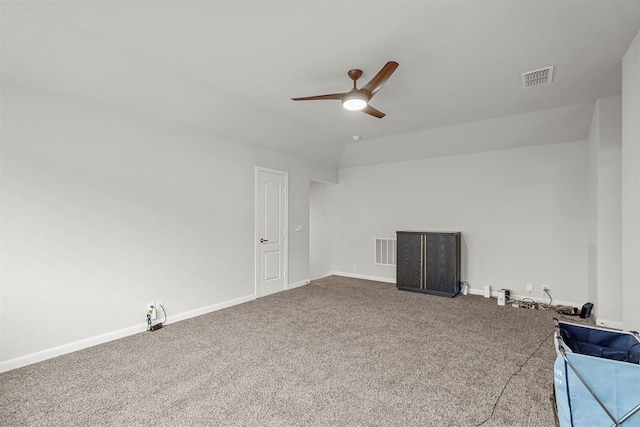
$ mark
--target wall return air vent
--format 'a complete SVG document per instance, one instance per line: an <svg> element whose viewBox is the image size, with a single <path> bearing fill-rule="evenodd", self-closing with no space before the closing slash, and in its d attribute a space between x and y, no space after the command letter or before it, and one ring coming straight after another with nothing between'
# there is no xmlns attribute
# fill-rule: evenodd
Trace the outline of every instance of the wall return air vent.
<svg viewBox="0 0 640 427"><path fill-rule="evenodd" d="M522 81L522 87L526 89L527 88L535 87L543 85L552 83L553 79L553 74L554 66L550 66L548 67L528 72L522 73L521 77Z"/></svg>
<svg viewBox="0 0 640 427"><path fill-rule="evenodd" d="M396 250L397 244L396 239L386 238L375 238L375 264L383 265L396 266Z"/></svg>

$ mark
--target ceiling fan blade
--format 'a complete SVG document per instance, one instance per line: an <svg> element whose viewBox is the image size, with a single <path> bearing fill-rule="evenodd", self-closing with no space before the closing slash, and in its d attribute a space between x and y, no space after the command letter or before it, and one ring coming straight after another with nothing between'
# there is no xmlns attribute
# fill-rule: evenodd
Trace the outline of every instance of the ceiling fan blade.
<svg viewBox="0 0 640 427"><path fill-rule="evenodd" d="M334 94L331 94L314 96L295 98L290 98L295 101L317 100L341 100L344 95L346 95L346 93L338 93Z"/></svg>
<svg viewBox="0 0 640 427"><path fill-rule="evenodd" d="M359 90L369 93L369 98L373 97L375 94L385 83L397 68L399 64L393 61L390 61L380 70L376 76L363 87Z"/></svg>
<svg viewBox="0 0 640 427"><path fill-rule="evenodd" d="M383 118L385 115L385 113L383 113L380 111L374 108L369 105L368 105L363 109L361 111L372 116L379 118Z"/></svg>

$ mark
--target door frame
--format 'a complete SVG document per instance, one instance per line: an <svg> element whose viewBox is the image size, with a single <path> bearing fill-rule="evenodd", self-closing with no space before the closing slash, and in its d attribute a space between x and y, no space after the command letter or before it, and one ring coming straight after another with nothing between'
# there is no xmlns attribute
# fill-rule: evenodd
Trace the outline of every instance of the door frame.
<svg viewBox="0 0 640 427"><path fill-rule="evenodd" d="M259 254L260 250L260 242L259 229L260 213L259 209L260 205L260 172L266 172L283 176L285 184L284 191L284 211L283 215L284 233L283 267L284 283L283 290L288 289L288 261L289 257L288 248L288 189L289 185L288 180L288 172L259 166L255 166L255 198L254 202L255 206L254 243L254 278L255 282L254 287L254 293L256 298L260 297L260 258Z"/></svg>

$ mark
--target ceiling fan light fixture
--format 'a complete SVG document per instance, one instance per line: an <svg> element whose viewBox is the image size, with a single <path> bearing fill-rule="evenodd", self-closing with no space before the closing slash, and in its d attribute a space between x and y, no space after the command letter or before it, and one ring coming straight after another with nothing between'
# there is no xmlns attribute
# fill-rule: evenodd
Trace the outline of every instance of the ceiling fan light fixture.
<svg viewBox="0 0 640 427"><path fill-rule="evenodd" d="M325 100L341 100L343 108L349 110L360 111L371 116L380 119L386 115L368 104L371 99L385 83L398 67L398 63L394 61L389 61L383 67L369 82L360 89L357 88L357 81L363 74L362 70L358 69L350 69L347 74L353 82L353 88L349 92L328 94L313 96L294 98L290 98L294 101Z"/></svg>
<svg viewBox="0 0 640 427"><path fill-rule="evenodd" d="M352 111L356 111L364 109L367 105L367 97L363 94L359 92L353 92L347 94L343 99L342 103L344 108Z"/></svg>

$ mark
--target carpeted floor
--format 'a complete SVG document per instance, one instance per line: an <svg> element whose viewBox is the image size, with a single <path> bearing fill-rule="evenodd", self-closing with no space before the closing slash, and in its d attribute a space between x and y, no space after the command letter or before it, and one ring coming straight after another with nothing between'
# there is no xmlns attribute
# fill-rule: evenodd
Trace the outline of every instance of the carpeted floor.
<svg viewBox="0 0 640 427"><path fill-rule="evenodd" d="M446 298L396 290L393 284L331 276L302 287L171 325L155 332L143 333L0 374L0 426L460 426L554 426L554 414L550 396L552 392L554 350L552 340L554 312L496 306L496 300L469 295Z"/></svg>

